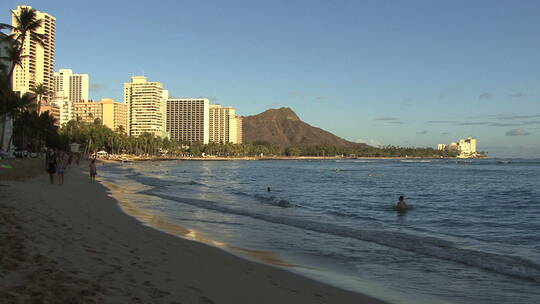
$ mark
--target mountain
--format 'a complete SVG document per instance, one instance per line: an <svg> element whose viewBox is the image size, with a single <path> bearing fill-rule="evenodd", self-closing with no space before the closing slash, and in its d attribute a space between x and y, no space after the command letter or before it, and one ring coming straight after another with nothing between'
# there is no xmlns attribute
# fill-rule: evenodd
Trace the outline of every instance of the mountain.
<svg viewBox="0 0 540 304"><path fill-rule="evenodd" d="M266 110L265 112L255 115L243 117L243 139L245 143L251 143L259 141L286 146L295 145L327 145L353 147L363 146L366 144L361 144L350 142L322 129L310 125L300 120L300 119L292 109L285 107L283 108Z"/></svg>

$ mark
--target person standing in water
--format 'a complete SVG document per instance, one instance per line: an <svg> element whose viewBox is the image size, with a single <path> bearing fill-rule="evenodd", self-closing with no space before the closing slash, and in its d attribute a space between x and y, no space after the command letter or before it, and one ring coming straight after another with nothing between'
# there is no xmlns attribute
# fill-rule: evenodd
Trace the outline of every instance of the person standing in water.
<svg viewBox="0 0 540 304"><path fill-rule="evenodd" d="M401 211L406 210L408 207L404 200L404 196L400 196L396 208Z"/></svg>

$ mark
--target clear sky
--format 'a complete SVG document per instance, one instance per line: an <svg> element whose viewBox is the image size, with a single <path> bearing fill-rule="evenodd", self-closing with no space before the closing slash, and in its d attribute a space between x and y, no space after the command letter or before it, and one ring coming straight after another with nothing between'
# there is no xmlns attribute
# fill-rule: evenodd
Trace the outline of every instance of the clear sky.
<svg viewBox="0 0 540 304"><path fill-rule="evenodd" d="M468 136L478 137L479 150L488 150L491 156L514 157L540 157L540 1L432 1L312 1L70 1L19 1L2 0L0 4L0 22L10 22L9 10L23 3L57 17L57 37L56 68L71 68L76 73L90 74L92 100L109 97L122 101L123 82L129 82L131 76L144 74L152 81L161 81L174 97L209 97L213 103L236 107L239 115L253 115L270 108L291 107L304 121L352 141L362 141L372 145L434 146Z"/></svg>

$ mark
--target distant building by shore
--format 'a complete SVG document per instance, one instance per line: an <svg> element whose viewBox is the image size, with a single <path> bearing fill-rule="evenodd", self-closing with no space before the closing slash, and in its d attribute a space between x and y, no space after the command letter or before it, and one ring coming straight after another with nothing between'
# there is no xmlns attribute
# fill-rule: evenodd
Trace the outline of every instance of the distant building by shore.
<svg viewBox="0 0 540 304"><path fill-rule="evenodd" d="M167 100L166 117L166 129L169 133L172 139L185 143L200 142L206 144L209 142L209 100L204 98L175 98Z"/></svg>
<svg viewBox="0 0 540 304"><path fill-rule="evenodd" d="M480 157L483 155L477 151L477 139L469 137L465 139L460 139L459 142L452 142L449 144L438 144L437 148L441 151L455 152L459 153L457 157L460 158L471 158Z"/></svg>
<svg viewBox="0 0 540 304"><path fill-rule="evenodd" d="M53 94L52 103L58 107L60 111L59 117L57 117L60 121L60 126L77 117L73 114L74 103L83 102L89 102L89 74L74 74L71 69L60 69L59 71L53 73L54 84L53 85Z"/></svg>
<svg viewBox="0 0 540 304"><path fill-rule="evenodd" d="M78 102L73 104L74 118L84 122L92 123L96 119L100 119L103 124L115 131L122 129L126 132L127 122L127 106L125 103L117 102L112 99L105 98L100 101Z"/></svg>
<svg viewBox="0 0 540 304"><path fill-rule="evenodd" d="M127 106L128 119L127 120L127 131L130 136L139 136L144 133L150 133L156 136L168 137L166 134L166 101L168 98L168 91L163 89L163 84L159 82L149 82L145 76L133 76L131 83L124 83L124 102Z"/></svg>

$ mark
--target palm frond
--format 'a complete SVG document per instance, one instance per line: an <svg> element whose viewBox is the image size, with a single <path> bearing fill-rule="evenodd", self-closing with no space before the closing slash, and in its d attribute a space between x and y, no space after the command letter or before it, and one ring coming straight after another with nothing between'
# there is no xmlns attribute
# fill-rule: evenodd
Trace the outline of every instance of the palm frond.
<svg viewBox="0 0 540 304"><path fill-rule="evenodd" d="M44 34L37 33L33 32L30 32L31 39L35 41L42 46L44 46L45 42L47 42L49 38L48 35Z"/></svg>
<svg viewBox="0 0 540 304"><path fill-rule="evenodd" d="M12 25L4 23L0 23L0 30L9 29L7 30L12 30L15 28Z"/></svg>

